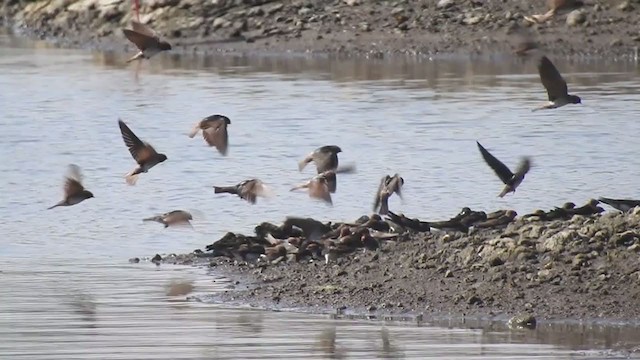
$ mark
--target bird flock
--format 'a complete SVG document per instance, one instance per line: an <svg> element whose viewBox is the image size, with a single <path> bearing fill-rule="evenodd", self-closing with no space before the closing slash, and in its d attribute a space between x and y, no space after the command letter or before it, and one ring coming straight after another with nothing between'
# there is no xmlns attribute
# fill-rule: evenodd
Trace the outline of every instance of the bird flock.
<svg viewBox="0 0 640 360"><path fill-rule="evenodd" d="M337 145L326 145L316 149L299 162L298 168L301 173L310 162L315 163L317 174L304 183L292 187L291 191L305 189L311 198L320 200L332 205L331 194L337 192L337 174L350 174L356 171L355 165L339 166L338 155L343 150ZM154 167L168 160L166 155L158 151L148 142L141 140L122 119L118 119L118 124L125 146L138 165L124 176L128 185L136 185L139 175L147 173ZM545 56L541 56L537 64L539 75L548 97L548 103L531 110L534 111L557 108L570 104L581 104L581 97L569 94L566 82L552 62ZM523 157L514 172L486 149L480 142L476 142L482 158L505 185L498 196L503 197L509 193L515 193L533 164L529 157ZM229 143L228 128L232 121L226 116L215 114L198 121L187 135L193 139L200 131L206 143L211 147L215 147L222 157L227 155ZM160 52L172 49L171 45L159 37L157 33L146 25L132 20L132 29L123 29L124 36L138 47L139 52L126 61L149 59ZM95 196L82 185L82 174L79 166L73 164L69 166L64 185L64 199L49 208L76 205ZM252 204L256 204L258 197L268 197L273 194L270 188L259 179L246 179L233 186L213 186L215 194L233 194ZM383 176L374 197L373 211L383 215L394 214L389 211L388 200L394 193L401 197L404 180L399 174ZM143 221L157 221L167 226L177 224L190 224L191 214L182 210L176 210L163 214L143 219ZM627 209L634 206L633 200L622 200L601 198L601 201L619 209Z"/></svg>

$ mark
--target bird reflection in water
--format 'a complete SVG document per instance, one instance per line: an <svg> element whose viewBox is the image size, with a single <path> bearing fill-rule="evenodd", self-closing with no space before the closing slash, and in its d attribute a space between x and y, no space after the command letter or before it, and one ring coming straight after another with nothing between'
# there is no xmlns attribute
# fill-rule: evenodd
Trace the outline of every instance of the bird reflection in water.
<svg viewBox="0 0 640 360"><path fill-rule="evenodd" d="M321 332L319 336L318 346L319 350L325 354L327 359L345 359L347 354L348 353L344 350L336 347L336 326Z"/></svg>
<svg viewBox="0 0 640 360"><path fill-rule="evenodd" d="M405 358L404 354L395 346L391 343L391 339L389 333L387 329L383 327L380 332L381 340L381 347L379 350L379 359L401 359Z"/></svg>
<svg viewBox="0 0 640 360"><path fill-rule="evenodd" d="M82 321L80 327L85 328L97 328L97 319L96 315L97 311L97 305L93 296L80 292L76 292L75 294L71 294L68 304L72 309L73 313L78 315Z"/></svg>

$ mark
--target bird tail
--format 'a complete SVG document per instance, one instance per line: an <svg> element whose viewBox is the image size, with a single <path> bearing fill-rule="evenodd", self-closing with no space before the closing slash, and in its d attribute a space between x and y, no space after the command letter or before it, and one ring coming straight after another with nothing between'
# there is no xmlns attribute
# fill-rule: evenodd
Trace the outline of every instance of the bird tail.
<svg viewBox="0 0 640 360"><path fill-rule="evenodd" d="M381 215L387 215L389 212L388 202L388 198L387 197L383 197L382 199L381 197L379 213Z"/></svg>
<svg viewBox="0 0 640 360"><path fill-rule="evenodd" d="M130 185L135 185L138 179L138 175L139 173L134 170L134 171L131 172L125 175L125 179L127 184Z"/></svg>
<svg viewBox="0 0 640 360"><path fill-rule="evenodd" d="M47 208L47 210L49 210L62 205L62 202L58 203L52 206Z"/></svg>
<svg viewBox="0 0 640 360"><path fill-rule="evenodd" d="M214 188L214 193L224 193L237 194L237 190L235 186L229 186L223 187L213 186Z"/></svg>
<svg viewBox="0 0 640 360"><path fill-rule="evenodd" d="M145 218L141 221L145 222L152 221L158 222L162 222L162 218L159 216L152 216L154 217Z"/></svg>
<svg viewBox="0 0 640 360"><path fill-rule="evenodd" d="M191 139L192 138L197 134L200 129L199 123L197 123L191 130L188 135Z"/></svg>
<svg viewBox="0 0 640 360"><path fill-rule="evenodd" d="M307 183L303 183L305 184L300 184L295 186L290 189L290 191L293 191L304 188L308 188L309 186L309 184Z"/></svg>
<svg viewBox="0 0 640 360"><path fill-rule="evenodd" d="M144 55L142 51L141 51L126 61L126 63L130 63L131 62L139 59L143 59L144 57Z"/></svg>
<svg viewBox="0 0 640 360"><path fill-rule="evenodd" d="M509 186L508 185L504 187L502 191L498 196L498 197L502 198L507 194L510 192L515 192L515 189L513 189Z"/></svg>

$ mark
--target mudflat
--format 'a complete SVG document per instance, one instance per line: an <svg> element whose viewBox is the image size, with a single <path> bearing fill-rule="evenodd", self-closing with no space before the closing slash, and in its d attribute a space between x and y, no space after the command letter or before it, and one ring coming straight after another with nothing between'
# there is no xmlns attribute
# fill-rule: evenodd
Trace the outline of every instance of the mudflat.
<svg viewBox="0 0 640 360"><path fill-rule="evenodd" d="M640 3L632 0L594 0L570 11L559 11L547 21L531 21L532 16L545 14L548 10L546 0L414 0L382 1L348 0L319 1L303 0L280 1L262 0L148 0L141 1L140 21L148 24L173 44L173 51L296 52L355 54L382 56L389 54L465 54L511 52L527 39L537 42L541 52L558 55L637 56L637 49L640 44ZM99 1L94 0L28 1L8 0L3 2L0 12L2 24L29 35L51 40L65 46L131 49L120 29L127 27L134 16L132 0Z"/></svg>

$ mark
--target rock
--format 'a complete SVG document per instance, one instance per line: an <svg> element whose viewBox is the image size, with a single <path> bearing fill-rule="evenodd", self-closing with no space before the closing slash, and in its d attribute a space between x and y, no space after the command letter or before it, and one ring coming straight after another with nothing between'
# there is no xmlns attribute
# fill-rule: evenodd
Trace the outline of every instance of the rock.
<svg viewBox="0 0 640 360"><path fill-rule="evenodd" d="M221 17L218 17L213 20L212 26L214 30L216 29L229 27L231 24L231 22Z"/></svg>
<svg viewBox="0 0 640 360"><path fill-rule="evenodd" d="M313 10L307 7L303 7L298 10L298 15L302 16L306 16L310 14Z"/></svg>
<svg viewBox="0 0 640 360"><path fill-rule="evenodd" d="M583 24L586 20L587 18L585 12L581 10L574 10L567 15L566 24L569 26L577 26Z"/></svg>
<svg viewBox="0 0 640 360"><path fill-rule="evenodd" d="M633 10L633 6L629 3L631 2L627 0L625 1L624 1L617 6L617 9L621 11L631 11Z"/></svg>
<svg viewBox="0 0 640 360"><path fill-rule="evenodd" d="M535 329L537 323L536 319L533 315L527 314L519 314L514 316L508 321L507 325L511 328L520 329L524 328L529 329Z"/></svg>
<svg viewBox="0 0 640 360"><path fill-rule="evenodd" d="M455 1L453 0L439 0L436 6L437 9L446 9L454 5Z"/></svg>
<svg viewBox="0 0 640 360"><path fill-rule="evenodd" d="M144 4L150 7L148 8L154 9L163 7L174 6L178 5L180 1L178 0L147 0Z"/></svg>
<svg viewBox="0 0 640 360"><path fill-rule="evenodd" d="M566 244L577 236L577 232L574 230L566 230L555 234L549 238L543 241L542 246L542 250L545 251L560 252L564 250Z"/></svg>
<svg viewBox="0 0 640 360"><path fill-rule="evenodd" d="M484 17L477 15L479 16L472 16L466 17L463 21L465 24L470 25L475 25L481 22L483 18Z"/></svg>
<svg viewBox="0 0 640 360"><path fill-rule="evenodd" d="M140 261L141 260L137 257L129 259L129 263L139 263Z"/></svg>
<svg viewBox="0 0 640 360"><path fill-rule="evenodd" d="M349 6L355 6L360 5L360 0L344 0L345 3Z"/></svg>
<svg viewBox="0 0 640 360"><path fill-rule="evenodd" d="M504 260L497 256L490 258L489 263L490 266L492 267L499 266L504 264Z"/></svg>
<svg viewBox="0 0 640 360"><path fill-rule="evenodd" d="M479 296L475 295L473 295L469 297L467 301L467 304L472 305L478 305L482 304L483 301L482 300Z"/></svg>

